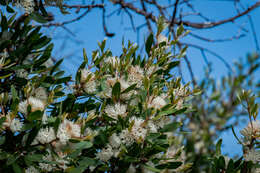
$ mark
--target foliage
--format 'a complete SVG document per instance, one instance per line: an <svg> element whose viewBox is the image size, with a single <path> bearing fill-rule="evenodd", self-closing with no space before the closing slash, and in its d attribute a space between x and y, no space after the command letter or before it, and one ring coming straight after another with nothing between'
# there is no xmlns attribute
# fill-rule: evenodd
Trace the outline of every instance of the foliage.
<svg viewBox="0 0 260 173"><path fill-rule="evenodd" d="M252 76L259 66L258 55L248 56L247 63L249 67L244 69L245 65L237 64L237 74L222 78L222 84L226 92L222 92L213 79L208 75L197 88L192 88L187 84L183 85L180 78L175 76L175 69L184 55L187 48L172 53L171 48L177 47L180 39L188 33L184 31L182 24L177 30L174 41L162 36L162 32L167 26L162 17L158 19L157 33L148 37L145 45L146 55L137 54L138 46L130 42L126 45L122 44L122 53L119 57L113 56L112 52L106 48L106 39L99 44L99 49L92 52L91 57L87 57L86 53L83 49L84 60L78 69L74 80L69 76L65 76L63 71L59 67L62 61L55 62L51 55L53 45L50 38L43 35L38 27L31 26L31 20L44 22L34 9L31 13L18 18L14 15L1 14L0 53L0 160L1 165L0 172L151 172L200 172L205 171L214 173L221 172L232 173L243 172L258 172L260 157L259 151L260 123L256 120L258 113L257 98L249 91L242 90L242 88L259 88ZM239 116L248 115L250 121L247 127L241 131L243 138L239 139L235 133L238 141L243 147L243 157L231 159L221 154L221 140L214 144L216 137L224 130L231 128L233 124L225 127L228 122L234 115ZM6 6L8 13L14 11L6 2L2 0L1 4ZM224 94L230 96L230 100L225 100Z"/></svg>

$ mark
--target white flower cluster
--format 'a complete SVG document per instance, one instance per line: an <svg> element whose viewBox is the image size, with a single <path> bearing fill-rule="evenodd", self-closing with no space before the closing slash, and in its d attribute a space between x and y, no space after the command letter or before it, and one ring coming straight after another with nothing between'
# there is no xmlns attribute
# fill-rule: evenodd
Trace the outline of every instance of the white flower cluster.
<svg viewBox="0 0 260 173"><path fill-rule="evenodd" d="M59 127L57 132L57 136L62 144L66 144L69 139L74 138L79 138L81 135L81 127L79 125L72 122L66 119L59 125Z"/></svg>
<svg viewBox="0 0 260 173"><path fill-rule="evenodd" d="M111 64L113 68L117 68L115 67L117 66L121 63L120 62L119 58L118 58L114 56L111 56L105 59L105 63L107 63Z"/></svg>
<svg viewBox="0 0 260 173"><path fill-rule="evenodd" d="M166 105L167 104L165 100L160 96L155 96L157 97L150 97L148 100L148 108L160 109Z"/></svg>
<svg viewBox="0 0 260 173"><path fill-rule="evenodd" d="M83 85L83 88L86 93L91 94L95 93L96 91L97 85L95 81L94 74L90 71L86 69L82 69L81 72L81 80L80 80Z"/></svg>
<svg viewBox="0 0 260 173"><path fill-rule="evenodd" d="M123 105L119 103L114 104L116 105L110 105L106 106L105 110L104 110L107 115L112 118L117 120L118 118L118 116L125 117L126 115L126 105Z"/></svg>
<svg viewBox="0 0 260 173"><path fill-rule="evenodd" d="M20 112L26 115L27 115L28 111L27 113L27 108L30 104L31 108L32 113L33 112L38 110L43 111L44 111L45 107L45 105L43 101L37 98L33 97L29 97L28 99L20 103L19 104L19 110L18 108L19 112Z"/></svg>
<svg viewBox="0 0 260 173"><path fill-rule="evenodd" d="M130 68L128 70L128 78L129 82L132 86L132 84L137 84L137 86L139 89L142 85L143 80L144 76L144 70L139 66L130 66Z"/></svg>
<svg viewBox="0 0 260 173"><path fill-rule="evenodd" d="M245 161L251 161L256 164L257 163L259 163L260 161L260 151L256 151L255 149L250 149L249 151L249 149L245 151L243 156L244 156Z"/></svg>
<svg viewBox="0 0 260 173"><path fill-rule="evenodd" d="M122 141L119 136L115 133L113 135L109 137L109 144L99 152L97 153L96 157L105 162L106 162L112 157L116 157L114 158L118 157L118 156L120 152L120 147L123 142Z"/></svg>
<svg viewBox="0 0 260 173"><path fill-rule="evenodd" d="M147 129L145 127L146 125L144 120L140 118L135 117L131 117L129 121L132 125L133 122L133 125L130 131L131 137L133 138L138 142L142 142L145 138L147 134Z"/></svg>
<svg viewBox="0 0 260 173"><path fill-rule="evenodd" d="M176 102L176 107L177 109L181 109L183 107L184 101L185 96L187 91L185 87L181 86L181 87L174 89L174 93L175 97L177 104Z"/></svg>
<svg viewBox="0 0 260 173"><path fill-rule="evenodd" d="M25 170L25 173L39 173L39 170L34 167L35 166L31 166Z"/></svg>
<svg viewBox="0 0 260 173"><path fill-rule="evenodd" d="M239 132L243 135L244 144L246 145L250 144L252 138L260 139L260 123L257 119L256 121L249 122L247 126L248 127L246 127Z"/></svg>
<svg viewBox="0 0 260 173"><path fill-rule="evenodd" d="M246 127L240 131L243 137L244 153L244 157L245 161L251 161L256 164L260 162L260 152L259 150L255 150L255 148L251 146L253 140L254 141L256 139L260 140L260 122L257 120L253 121L250 121Z"/></svg>
<svg viewBox="0 0 260 173"><path fill-rule="evenodd" d="M10 129L13 133L15 132L19 132L21 131L23 126L23 122L21 122L18 118L14 118L10 117L13 115L11 115L12 113L10 112L6 115L0 115L0 118L5 117L6 119L4 123L3 122L2 126L4 129L9 128L10 128Z"/></svg>
<svg viewBox="0 0 260 173"><path fill-rule="evenodd" d="M56 139L56 134L55 136L54 128L52 127L48 127L44 128L41 128L38 133L33 142L32 141L32 145L35 145L39 143L44 144L46 144L51 142Z"/></svg>
<svg viewBox="0 0 260 173"><path fill-rule="evenodd" d="M23 8L25 12L29 14L33 12L34 10L35 5L34 0L20 0L22 1L18 1L20 2L16 4L18 7L22 7Z"/></svg>

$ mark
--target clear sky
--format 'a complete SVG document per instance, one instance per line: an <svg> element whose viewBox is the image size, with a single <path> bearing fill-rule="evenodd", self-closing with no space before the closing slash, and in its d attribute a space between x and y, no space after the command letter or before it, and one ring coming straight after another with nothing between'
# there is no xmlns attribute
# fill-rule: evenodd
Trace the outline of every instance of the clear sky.
<svg viewBox="0 0 260 173"><path fill-rule="evenodd" d="M55 58L65 58L63 66L69 73L74 75L79 65L82 61L82 49L85 48L89 57L91 56L91 52L97 48L97 42L101 41L105 38L102 26L102 14L100 10L95 9L81 20L72 24L66 25L69 32L61 28L47 28L48 33L54 38L55 47L54 54ZM247 53L254 52L256 51L256 45L252 33L252 29L249 24L247 17L243 17L234 24L230 23L213 29L195 31L195 33L213 39L229 38L230 37L236 35L241 32L247 35L238 40L216 43L211 43L195 39L189 36L185 38L185 42L193 43L212 50L216 52L224 58L230 65L240 57L245 57ZM114 55L120 55L122 38L134 42L138 42L141 46L144 39L148 36L149 32L144 28L140 30L139 39L137 39L137 33L130 29L131 26L126 13L118 15L114 15L107 20L108 31L117 33L113 38L108 38L107 47L111 49ZM196 8L211 18L217 20L237 15L232 0L193 0L194 4L196 4ZM203 78L203 69L206 65L199 50L192 48L188 48L188 58L190 59L196 78L199 79ZM230 152L233 155L241 152L241 148L237 143L231 131L222 134L224 146L223 149L224 153ZM222 62L212 55L206 54L209 61L213 62L214 76L218 78L227 73L227 70ZM252 18L257 35L258 42L260 40L260 19L260 7L251 13ZM82 13L83 11L76 15L72 10L72 15L58 15L58 11L52 11L55 13L57 21L66 21ZM136 26L140 25L144 23L144 18L136 16L134 19ZM190 77L185 64L183 63L184 76L186 81L190 81ZM241 0L245 6L252 4L257 0ZM249 32L241 31L238 26L244 27ZM75 4L82 1L74 0L69 2ZM237 134L242 127L238 127L236 130Z"/></svg>

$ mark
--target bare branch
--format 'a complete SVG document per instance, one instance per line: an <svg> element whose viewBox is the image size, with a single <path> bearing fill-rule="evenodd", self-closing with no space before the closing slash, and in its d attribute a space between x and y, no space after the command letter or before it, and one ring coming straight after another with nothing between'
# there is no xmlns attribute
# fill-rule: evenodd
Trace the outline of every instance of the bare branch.
<svg viewBox="0 0 260 173"><path fill-rule="evenodd" d="M105 14L106 10L104 7L102 10L102 21L103 29L105 33L105 35L109 37L112 37L116 34L108 32L106 24L106 18Z"/></svg>
<svg viewBox="0 0 260 173"><path fill-rule="evenodd" d="M202 29L212 28L216 26L231 22L232 22L241 17L242 16L246 15L247 14L260 6L260 1L256 2L255 4L251 6L241 13L240 13L237 15L227 19L221 20L216 22L200 23L195 23L187 21L179 21L175 23L183 23L183 25L195 28Z"/></svg>
<svg viewBox="0 0 260 173"><path fill-rule="evenodd" d="M179 0L176 0L174 6L174 8L172 18L170 23L169 28L172 28L174 24L177 11L177 7L178 7Z"/></svg>
<svg viewBox="0 0 260 173"><path fill-rule="evenodd" d="M223 62L224 64L230 72L234 72L233 71L231 67L224 58L219 55L213 51L211 50L197 45L189 43L181 43L181 44L196 48L207 52L213 55Z"/></svg>
<svg viewBox="0 0 260 173"><path fill-rule="evenodd" d="M233 36L229 38L216 39L212 39L200 36L191 32L188 34L193 37L204 41L210 42L214 43L212 42L219 42L232 41L236 39L239 39L245 36L245 34L240 34Z"/></svg>

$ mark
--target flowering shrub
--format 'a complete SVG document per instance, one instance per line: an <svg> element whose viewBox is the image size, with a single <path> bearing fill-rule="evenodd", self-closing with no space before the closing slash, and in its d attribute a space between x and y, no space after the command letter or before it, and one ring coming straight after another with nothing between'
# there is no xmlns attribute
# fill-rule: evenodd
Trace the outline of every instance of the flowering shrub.
<svg viewBox="0 0 260 173"><path fill-rule="evenodd" d="M183 117L188 119L187 113L195 111L190 104L193 97L200 94L200 90L181 84L181 79L175 76L174 70L185 53L186 47L179 52L173 52L169 49L178 45L178 40L187 34L180 25L178 29L174 40L164 37L161 33L166 26L162 17L158 19L157 34L149 36L145 44L146 56L137 55L138 46L130 42L126 45L122 45L122 55L114 56L111 51L105 48L106 40L98 44L100 48L92 53L91 58L83 51L84 60L80 66L74 79L69 76L65 76L59 66L63 61L55 62L50 55L53 47L50 39L42 34L39 27L34 27L30 24L30 20L35 18L34 9L29 8L34 1L22 1L22 5L28 14L20 18L16 19L15 15L8 17L1 15L0 66L0 161L1 165L0 172L24 172L28 173L49 172L189 172L194 164L189 158L193 153L186 150L185 131ZM244 92L238 97L248 112L250 119L249 125L240 132L243 136L242 141L238 139L244 149L244 156L234 161L221 155L221 139L216 145L216 155L209 159L208 165L210 172L224 172L228 173L258 171L257 165L260 160L260 155L257 150L258 146L260 123L256 120L258 107L255 103L255 97L249 92Z"/></svg>

